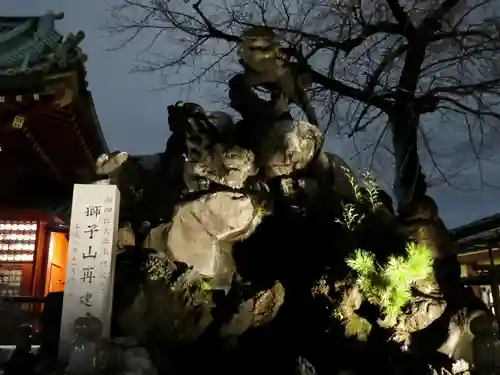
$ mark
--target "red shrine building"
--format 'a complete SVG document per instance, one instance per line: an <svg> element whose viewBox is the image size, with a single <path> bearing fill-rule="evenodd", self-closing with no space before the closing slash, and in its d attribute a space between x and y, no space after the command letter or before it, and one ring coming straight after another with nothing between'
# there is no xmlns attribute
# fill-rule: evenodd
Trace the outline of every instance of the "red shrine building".
<svg viewBox="0 0 500 375"><path fill-rule="evenodd" d="M63 290L68 242L65 234L52 232L46 225L61 222L71 203L73 184L86 182L92 176L95 161L99 155L108 151L87 85L85 65L86 57L78 46L85 35L81 32L64 36L57 32L55 27L56 21L63 18L63 14L50 13L40 17L0 17L0 169L2 173L0 180L0 296L23 296L42 297L51 292Z"/></svg>

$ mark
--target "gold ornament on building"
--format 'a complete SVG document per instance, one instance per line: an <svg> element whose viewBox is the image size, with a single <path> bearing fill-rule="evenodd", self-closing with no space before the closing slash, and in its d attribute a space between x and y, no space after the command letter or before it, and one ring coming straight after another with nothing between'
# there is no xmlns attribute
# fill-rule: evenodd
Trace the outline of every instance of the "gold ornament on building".
<svg viewBox="0 0 500 375"><path fill-rule="evenodd" d="M18 129L22 129L23 126L25 121L25 117L21 115L16 115L13 120L12 124L12 128Z"/></svg>

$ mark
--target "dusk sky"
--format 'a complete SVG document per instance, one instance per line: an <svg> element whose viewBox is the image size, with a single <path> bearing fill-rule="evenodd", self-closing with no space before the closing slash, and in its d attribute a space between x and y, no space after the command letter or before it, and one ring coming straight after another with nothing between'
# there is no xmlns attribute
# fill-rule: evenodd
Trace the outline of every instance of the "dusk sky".
<svg viewBox="0 0 500 375"><path fill-rule="evenodd" d="M166 106L180 100L191 100L207 106L211 103L199 91L176 88L165 90L154 90L162 85L158 74L130 73L139 51L139 44L130 44L127 48L115 51L108 50L118 44L103 29L109 17L108 9L112 2L116 4L119 0L0 0L0 16L29 16L42 15L48 11L64 12L65 16L63 20L57 22L56 27L63 34L84 30L86 37L81 46L88 57L87 65L89 88L92 94L102 128L111 149L117 149L136 154L154 153L163 151L168 133ZM437 201L443 218L450 228L500 212L500 175L498 165L500 161L500 152L490 156L491 161L484 165L483 173L488 176L487 181L498 188L476 186L472 191L462 192L445 185L431 189L430 193ZM352 160L353 152L350 140L329 137L327 148L343 157L350 165L357 166L356 161ZM473 182L478 180L476 172L470 172L466 178ZM165 52L169 47L168 40L164 40ZM453 143L453 134L448 139ZM387 169L393 168L387 164Z"/></svg>

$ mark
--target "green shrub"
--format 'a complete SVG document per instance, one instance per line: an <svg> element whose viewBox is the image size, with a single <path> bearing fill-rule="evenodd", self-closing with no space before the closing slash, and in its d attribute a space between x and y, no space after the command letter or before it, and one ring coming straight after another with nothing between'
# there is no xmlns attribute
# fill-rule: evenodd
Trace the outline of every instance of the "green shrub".
<svg viewBox="0 0 500 375"><path fill-rule="evenodd" d="M401 313L402 309L412 298L412 288L417 282L428 278L432 271L432 259L430 250L424 246L409 242L407 246L406 251L406 256L390 256L386 264L380 265L376 263L374 254L364 250L358 249L346 260L347 265L356 273L356 283L362 296L371 303L380 307L384 315L390 320L398 317Z"/></svg>

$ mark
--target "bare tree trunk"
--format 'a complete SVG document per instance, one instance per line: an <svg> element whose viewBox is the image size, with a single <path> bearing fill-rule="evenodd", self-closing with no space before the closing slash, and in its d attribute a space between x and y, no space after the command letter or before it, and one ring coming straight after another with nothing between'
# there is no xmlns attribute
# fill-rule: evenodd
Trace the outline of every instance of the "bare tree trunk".
<svg viewBox="0 0 500 375"><path fill-rule="evenodd" d="M419 158L417 145L419 120L420 116L415 107L416 101L415 96L422 64L425 58L426 44L419 35L413 35L414 40L410 43L405 61L399 81L397 97L392 112L389 117L391 127L393 147L395 154L395 177L394 188L400 211L412 200L426 193L426 185Z"/></svg>
<svg viewBox="0 0 500 375"><path fill-rule="evenodd" d="M417 133L419 122L419 116L407 113L400 116L396 116L390 119L393 146L395 155L395 164L394 191L397 198L399 210L405 207L411 201L416 198L423 196L426 192L427 186L420 162L418 152L417 142L418 140Z"/></svg>

